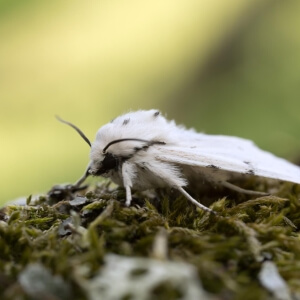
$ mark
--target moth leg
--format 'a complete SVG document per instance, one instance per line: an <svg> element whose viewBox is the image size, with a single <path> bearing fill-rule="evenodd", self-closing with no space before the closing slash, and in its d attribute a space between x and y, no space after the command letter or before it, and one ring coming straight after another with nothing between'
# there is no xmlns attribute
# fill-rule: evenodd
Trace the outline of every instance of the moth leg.
<svg viewBox="0 0 300 300"><path fill-rule="evenodd" d="M125 185L126 193L126 200L125 204L127 207L130 206L132 199L131 191L131 187L127 185L126 187Z"/></svg>
<svg viewBox="0 0 300 300"><path fill-rule="evenodd" d="M220 181L219 183L223 186L237 192L250 195L261 196L267 196L271 194L263 192L249 190L245 189L244 189L226 181Z"/></svg>
<svg viewBox="0 0 300 300"><path fill-rule="evenodd" d="M216 214L216 212L209 208L205 206L200 203L185 191L182 187L178 186L176 188L191 202L195 205L201 209L210 213Z"/></svg>
<svg viewBox="0 0 300 300"><path fill-rule="evenodd" d="M133 165L127 162L124 162L122 166L122 170L123 184L125 188L126 192L126 200L125 204L126 206L130 206L132 199L131 191L132 183L132 178L133 178L135 174Z"/></svg>

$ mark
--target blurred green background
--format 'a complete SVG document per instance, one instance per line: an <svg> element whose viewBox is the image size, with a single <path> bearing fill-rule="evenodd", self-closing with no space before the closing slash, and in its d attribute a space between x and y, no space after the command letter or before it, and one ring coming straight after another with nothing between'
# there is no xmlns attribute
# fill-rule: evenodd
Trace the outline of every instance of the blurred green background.
<svg viewBox="0 0 300 300"><path fill-rule="evenodd" d="M71 129L54 120L55 113L76 124L93 140L98 128L116 116L129 110L159 108L171 118L205 133L235 135L254 140L260 147L292 160L299 160L300 138L300 20L299 16L300 2L289 0L284 1L196 0L184 1L164 0L140 1L136 0L120 1L74 1L0 0L0 135L1 143L0 202L11 200L19 196L48 191L53 184L75 181L81 176L88 162L89 148Z"/></svg>

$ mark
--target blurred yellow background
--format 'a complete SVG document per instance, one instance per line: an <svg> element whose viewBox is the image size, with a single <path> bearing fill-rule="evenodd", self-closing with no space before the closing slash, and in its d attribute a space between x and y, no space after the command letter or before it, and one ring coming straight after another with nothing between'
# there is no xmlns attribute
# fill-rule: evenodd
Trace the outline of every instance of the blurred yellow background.
<svg viewBox="0 0 300 300"><path fill-rule="evenodd" d="M1 0L0 5L0 130L1 147L0 203L22 196L49 190L56 183L73 182L81 176L88 162L89 147L70 129L55 120L53 115L57 114L79 126L92 141L98 128L116 116L129 110L159 108L171 118L205 133L235 135L254 140L260 147L292 160L299 159L300 139L300 20L299 16L300 2L291 0L283 1L260 0L244 1L235 0L145 1L132 0L124 1L73 1Z"/></svg>

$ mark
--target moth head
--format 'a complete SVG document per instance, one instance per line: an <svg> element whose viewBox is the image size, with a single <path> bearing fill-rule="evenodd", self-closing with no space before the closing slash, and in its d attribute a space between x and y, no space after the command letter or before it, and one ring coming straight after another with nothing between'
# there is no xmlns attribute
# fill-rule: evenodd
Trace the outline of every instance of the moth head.
<svg viewBox="0 0 300 300"><path fill-rule="evenodd" d="M56 116L59 121L72 127L84 140L91 148L91 160L89 164L86 172L83 177L79 180L80 184L84 179L90 175L97 176L103 176L113 170L117 170L120 165L126 160L134 156L138 152L142 150L147 150L151 146L155 144L165 144L164 142L156 141L152 141L136 138L128 138L116 139L111 141L103 147L103 144L96 141L93 145L83 132L75 125ZM129 142L132 144L127 149L126 153L123 151L122 155L116 155L111 147L123 142Z"/></svg>
<svg viewBox="0 0 300 300"><path fill-rule="evenodd" d="M122 139L117 139L113 140L108 143L103 147L101 141L93 143L91 150L91 159L89 167L89 174L96 176L100 176L100 175L104 176L110 171L114 170L118 170L118 167L125 161L130 158L134 156L134 154L140 150L148 147L149 142L145 140L141 139L131 138L124 138ZM111 147L116 145L120 143L124 144L124 142L134 142L135 146L137 143L140 147L136 147L131 145L130 146L126 144L127 151L122 150L122 154L116 152L116 148Z"/></svg>
<svg viewBox="0 0 300 300"><path fill-rule="evenodd" d="M92 146L90 157L91 158L88 169L89 174L93 176L102 176L106 177L106 174L110 172L109 171L113 170L117 170L120 162L120 160L117 156L110 152L105 152L105 154L99 144L95 143Z"/></svg>
<svg viewBox="0 0 300 300"><path fill-rule="evenodd" d="M109 153L103 153L103 151L97 151L98 149L97 150L98 145L96 143L93 148L91 141L90 143L90 141L82 131L75 125L56 116L57 119L61 122L68 125L74 129L83 139L91 148L91 154L92 158L85 175L86 177L90 175L97 176L102 175L108 172L108 171L117 167L117 163L118 161L115 156Z"/></svg>
<svg viewBox="0 0 300 300"><path fill-rule="evenodd" d="M104 176L110 171L115 170L117 171L120 165L125 161L131 158L135 155L140 151L145 151L151 146L155 144L165 144L164 142L154 141L150 141L142 139L136 138L123 138L121 139L116 139L111 141L102 149L98 143L93 143L91 151L91 161L89 167L89 174L96 176ZM120 154L116 154L112 148L109 147L123 142L130 142L130 145L126 144L127 151Z"/></svg>
<svg viewBox="0 0 300 300"><path fill-rule="evenodd" d="M112 170L117 169L120 163L124 158L115 155L109 151L109 147L115 144L126 141L136 141L145 143L146 141L132 138L128 139L120 139L114 140L109 143L102 149L100 145L97 143L92 144L83 132L75 125L56 116L59 121L73 128L84 140L91 148L91 160L84 176L86 177L90 175L97 176L108 174L107 173Z"/></svg>

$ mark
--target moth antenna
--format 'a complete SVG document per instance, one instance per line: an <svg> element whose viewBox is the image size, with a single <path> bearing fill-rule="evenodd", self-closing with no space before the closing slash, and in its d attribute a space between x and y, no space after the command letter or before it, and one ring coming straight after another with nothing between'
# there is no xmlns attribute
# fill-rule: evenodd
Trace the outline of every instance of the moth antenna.
<svg viewBox="0 0 300 300"><path fill-rule="evenodd" d="M137 141L147 143L149 147L150 146L156 144L166 145L165 144L165 142L155 141L151 141L142 139L134 138L122 138L124 139L120 139L114 140L108 143L103 149L103 153L105 153L108 148L112 145L116 143L127 141Z"/></svg>
<svg viewBox="0 0 300 300"><path fill-rule="evenodd" d="M89 139L86 136L78 127L71 123L62 119L58 116L56 114L56 119L61 122L68 125L77 131L80 136L85 140L87 144L91 147L91 143Z"/></svg>

